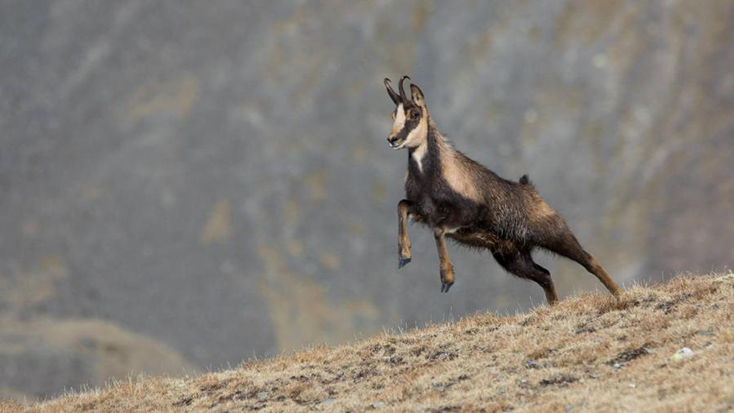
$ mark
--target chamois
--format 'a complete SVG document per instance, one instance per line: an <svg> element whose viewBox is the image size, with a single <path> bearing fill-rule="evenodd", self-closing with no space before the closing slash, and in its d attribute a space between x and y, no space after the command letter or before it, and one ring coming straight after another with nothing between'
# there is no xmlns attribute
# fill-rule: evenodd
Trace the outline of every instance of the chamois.
<svg viewBox="0 0 734 413"><path fill-rule="evenodd" d="M411 262L411 247L407 229L408 218L428 226L433 232L440 262L441 292L448 292L454 282L455 275L445 242L445 237L467 246L489 250L498 263L511 274L536 282L543 288L549 304L557 303L558 297L549 271L534 262L531 255L534 249L540 248L575 261L596 277L616 297L623 291L593 257L582 248L562 217L545 202L526 175L515 182L502 178L457 150L440 134L431 118L421 89L415 84L410 85L410 99L406 95L402 84L409 76L403 76L399 82L399 94L394 91L388 78L383 81L388 93L396 107L392 114L393 125L387 139L393 149L408 149L408 171L405 181L406 198L397 204L399 226L398 239L399 269Z"/></svg>

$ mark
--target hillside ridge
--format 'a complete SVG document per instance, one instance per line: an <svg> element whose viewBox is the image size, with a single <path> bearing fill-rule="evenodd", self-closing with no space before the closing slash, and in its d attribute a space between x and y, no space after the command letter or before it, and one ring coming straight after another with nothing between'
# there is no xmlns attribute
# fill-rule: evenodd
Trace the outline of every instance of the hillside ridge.
<svg viewBox="0 0 734 413"><path fill-rule="evenodd" d="M588 293L566 299L553 307L541 306L521 315L503 316L487 313L400 333L386 333L362 341L336 346L318 346L291 354L246 362L235 369L180 379L144 377L81 393L73 393L37 404L0 403L2 412L68 412L206 411L219 412L260 411L410 411L433 412L474 411L556 412L595 411L712 411L734 409L734 274L714 274L703 276L678 276L669 282L651 286L633 285L618 302L610 296Z"/></svg>

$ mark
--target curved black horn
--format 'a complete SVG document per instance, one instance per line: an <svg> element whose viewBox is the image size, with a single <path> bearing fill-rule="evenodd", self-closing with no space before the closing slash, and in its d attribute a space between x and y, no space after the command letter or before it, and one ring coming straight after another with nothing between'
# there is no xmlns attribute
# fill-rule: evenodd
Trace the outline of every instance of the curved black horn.
<svg viewBox="0 0 734 413"><path fill-rule="evenodd" d="M401 103L401 99L399 95L395 92L391 85L391 82L389 78L385 78L384 80L384 84L389 95L393 102L397 105Z"/></svg>
<svg viewBox="0 0 734 413"><path fill-rule="evenodd" d="M406 96L403 86L403 83L405 79L409 79L410 80L409 76L405 75L400 79L399 83L399 87L400 97L404 105L406 105L409 103L413 104L412 100L407 99Z"/></svg>

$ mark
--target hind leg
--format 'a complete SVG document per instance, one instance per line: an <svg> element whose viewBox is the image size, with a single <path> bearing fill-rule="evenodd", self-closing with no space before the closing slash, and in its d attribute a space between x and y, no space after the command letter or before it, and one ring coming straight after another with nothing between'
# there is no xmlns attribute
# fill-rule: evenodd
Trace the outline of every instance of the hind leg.
<svg viewBox="0 0 734 413"><path fill-rule="evenodd" d="M608 290L612 294L617 297L621 295L623 291L613 279L608 274L592 255L582 249L585 256L581 261L577 261L589 272L596 276Z"/></svg>
<svg viewBox="0 0 734 413"><path fill-rule="evenodd" d="M549 271L537 264L533 261L529 251L524 252L518 252L507 254L497 253L493 253L494 257L499 264L509 272L519 277L528 279L533 281L540 285L544 290L547 301L551 305L555 304L558 300L558 296Z"/></svg>
<svg viewBox="0 0 734 413"><path fill-rule="evenodd" d="M587 271L596 276L599 280L608 290L612 294L618 297L623 291L611 277L606 272L593 256L584 250L570 230L566 230L561 236L557 236L555 240L547 243L542 247L570 259L582 265Z"/></svg>

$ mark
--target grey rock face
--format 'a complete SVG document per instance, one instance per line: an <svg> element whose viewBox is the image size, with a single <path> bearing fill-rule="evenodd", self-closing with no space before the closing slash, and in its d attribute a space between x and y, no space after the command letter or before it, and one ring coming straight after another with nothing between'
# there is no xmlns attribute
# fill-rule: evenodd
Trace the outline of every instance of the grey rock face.
<svg viewBox="0 0 734 413"><path fill-rule="evenodd" d="M458 279L450 294L440 295L436 253L430 235L419 227L412 227L413 262L398 272L396 203L402 198L406 153L391 152L386 143L392 107L381 80L407 74L424 90L433 118L458 148L501 175L513 179L528 172L543 196L563 214L581 241L619 282L673 275L679 271L707 272L730 265L734 233L734 71L734 2L555 1L450 3L437 2L391 3L380 1L339 3L127 1L101 3L71 0L54 2L24 1L0 7L0 312L16 324L40 318L101 319L162 343L199 368L216 367L317 342L340 342L395 326L413 326L486 310L515 311L544 301L541 289L503 273L488 254L451 249ZM561 296L600 286L581 266L540 255L539 261L554 274ZM30 389L12 387L14 373L0 367L0 387L36 395L55 393L71 382L89 382L86 358L64 356L79 368L62 369L73 378ZM0 324L0 340L11 334Z"/></svg>

